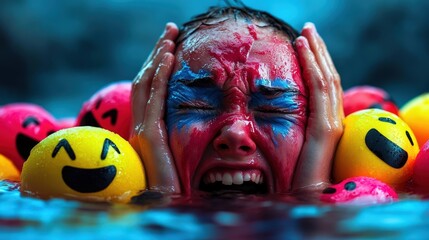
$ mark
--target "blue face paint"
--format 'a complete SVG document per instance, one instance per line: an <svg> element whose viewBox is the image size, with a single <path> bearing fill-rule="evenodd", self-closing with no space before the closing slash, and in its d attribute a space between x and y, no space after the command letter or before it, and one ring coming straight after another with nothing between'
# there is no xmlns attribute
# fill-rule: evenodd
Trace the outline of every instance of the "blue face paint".
<svg viewBox="0 0 429 240"><path fill-rule="evenodd" d="M268 79L259 79L254 82L259 92L252 93L250 102L249 103L249 107L254 113L256 122L262 126L270 126L275 136L281 135L284 139L289 133L291 127L298 124L298 116L302 116L304 110L301 106L301 103L297 101L300 93L296 85L289 81L282 79L266 80ZM276 144L275 138L273 141Z"/></svg>
<svg viewBox="0 0 429 240"><path fill-rule="evenodd" d="M182 69L175 73L169 82L168 89L166 122L169 134L176 127L179 131L184 127L188 127L199 122L207 122L213 119L219 111L221 107L221 100L222 94L219 88L215 86L211 79L211 75L208 71L200 70L197 73L193 72L187 64L183 61L182 65Z"/></svg>

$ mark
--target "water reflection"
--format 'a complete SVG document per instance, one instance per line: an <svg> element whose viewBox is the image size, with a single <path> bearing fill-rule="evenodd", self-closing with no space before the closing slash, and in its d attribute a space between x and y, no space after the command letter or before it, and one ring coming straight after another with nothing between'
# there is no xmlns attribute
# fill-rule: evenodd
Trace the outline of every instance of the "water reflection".
<svg viewBox="0 0 429 240"><path fill-rule="evenodd" d="M342 238L346 237L359 238L401 239L420 238L429 234L429 224L425 221L429 214L429 202L412 196L403 196L400 201L388 204L365 206L344 205L340 206L303 202L297 198L286 195L261 196L253 195L249 196L231 193L214 195L202 195L189 197L173 196L164 196L158 193L148 192L135 199L132 204L111 204L89 203L60 199L42 200L20 196L18 184L2 181L0 185L0 239L27 239L31 238L46 239L115 239L119 238L134 239L158 239L162 238L187 239L235 239L239 237L247 239L263 238L267 239L274 238L285 239ZM307 196L311 199L315 196Z"/></svg>

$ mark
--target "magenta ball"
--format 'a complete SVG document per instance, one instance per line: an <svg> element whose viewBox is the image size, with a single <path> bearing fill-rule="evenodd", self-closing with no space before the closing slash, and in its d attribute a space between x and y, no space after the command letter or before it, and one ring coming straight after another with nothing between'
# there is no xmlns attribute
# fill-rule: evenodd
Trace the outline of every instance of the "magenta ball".
<svg viewBox="0 0 429 240"><path fill-rule="evenodd" d="M320 197L321 201L326 203L345 204L364 204L381 203L390 202L398 198L397 193L388 185L374 178L366 177L352 177L344 180L339 183L324 189Z"/></svg>
<svg viewBox="0 0 429 240"><path fill-rule="evenodd" d="M357 86L344 91L343 97L343 103L345 116L357 111L365 109L369 109L374 108L382 109L395 114L398 115L399 110L397 106L390 97L388 93L385 91L383 89L371 86Z"/></svg>
<svg viewBox="0 0 429 240"><path fill-rule="evenodd" d="M24 103L13 103L0 107L0 154L2 154L11 160L20 171L24 162L28 157L32 148L38 143L50 134L54 132L58 129L55 118L42 107L34 104Z"/></svg>
<svg viewBox="0 0 429 240"><path fill-rule="evenodd" d="M84 103L78 115L76 126L89 126L100 127L109 130L118 134L125 139L129 138L131 122L131 101L130 99L132 82L119 82L111 84L103 88L94 94L88 101Z"/></svg>

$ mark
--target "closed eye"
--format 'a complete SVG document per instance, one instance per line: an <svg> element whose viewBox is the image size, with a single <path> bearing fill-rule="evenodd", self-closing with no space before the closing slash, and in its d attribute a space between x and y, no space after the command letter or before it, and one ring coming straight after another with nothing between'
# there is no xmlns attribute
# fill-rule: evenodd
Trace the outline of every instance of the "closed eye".
<svg viewBox="0 0 429 240"><path fill-rule="evenodd" d="M202 103L192 103L190 104L180 104L178 107L178 109L183 110L196 110L211 111L216 109L213 106Z"/></svg>
<svg viewBox="0 0 429 240"><path fill-rule="evenodd" d="M39 125L40 125L40 123L35 117L29 116L31 117L26 118L23 123L22 126L24 128L28 127L30 124Z"/></svg>
<svg viewBox="0 0 429 240"><path fill-rule="evenodd" d="M265 107L260 107L253 110L257 113L268 114L290 114L293 112L289 109L284 108L272 107L267 106Z"/></svg>

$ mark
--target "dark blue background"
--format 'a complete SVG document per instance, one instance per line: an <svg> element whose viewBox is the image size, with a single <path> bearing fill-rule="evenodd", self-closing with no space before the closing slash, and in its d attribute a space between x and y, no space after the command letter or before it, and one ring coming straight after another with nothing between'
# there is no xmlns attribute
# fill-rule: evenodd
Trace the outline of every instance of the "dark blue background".
<svg viewBox="0 0 429 240"><path fill-rule="evenodd" d="M75 117L83 103L94 93L107 84L116 81L133 79L163 29L166 22L171 21L181 24L193 16L206 10L209 6L218 4L220 1L182 0L106 0L102 1L82 0L0 0L0 105L15 102L29 102L41 105L57 117ZM314 22L327 44L342 79L344 89L357 85L369 84L383 88L395 99L399 106L429 89L428 73L429 65L429 18L426 13L429 8L429 1L421 0L381 0L373 1L351 0L315 0L257 1L244 1L248 6L270 12L286 21L299 30L307 20Z"/></svg>

